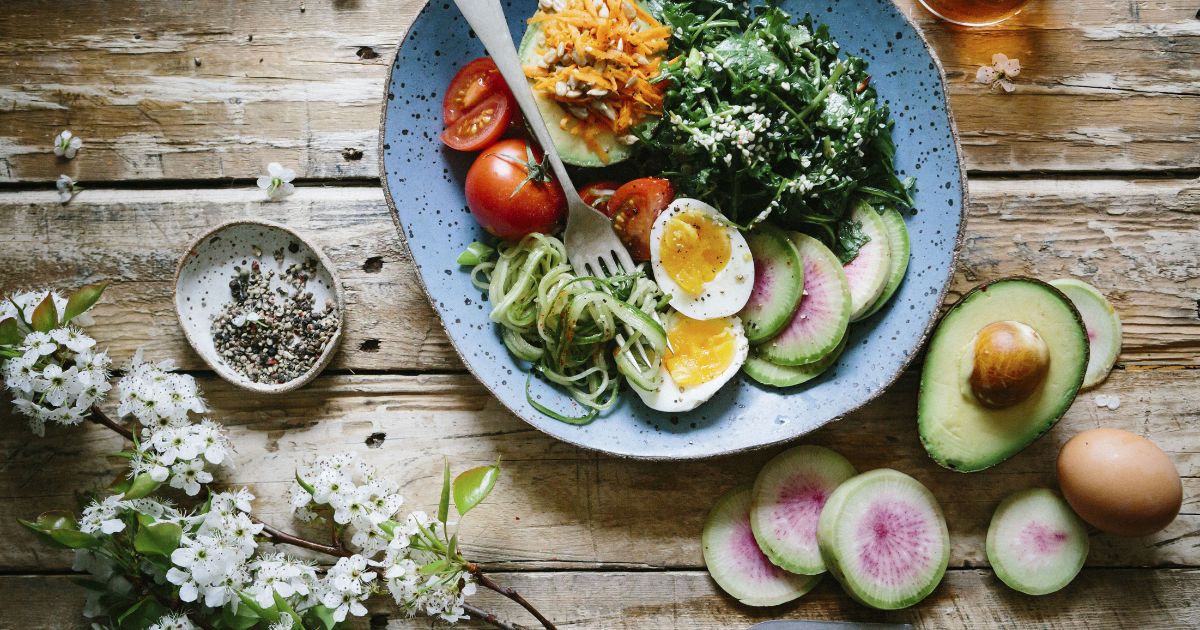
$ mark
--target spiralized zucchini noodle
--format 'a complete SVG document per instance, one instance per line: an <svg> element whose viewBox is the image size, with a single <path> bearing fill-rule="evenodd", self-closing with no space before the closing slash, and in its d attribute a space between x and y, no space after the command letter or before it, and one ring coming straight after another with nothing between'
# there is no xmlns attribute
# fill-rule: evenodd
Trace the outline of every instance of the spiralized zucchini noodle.
<svg viewBox="0 0 1200 630"><path fill-rule="evenodd" d="M621 375L642 389L655 390L660 384L659 368L667 345L666 332L655 317L667 302L655 283L642 272L603 278L576 275L568 260L564 244L555 237L534 232L517 243L500 243L495 254L485 252L471 271L472 284L487 292L492 307L490 319L500 325L503 343L516 358L532 363L534 371L561 387L588 410L583 415L574 417L557 413L533 399L526 384L529 403L543 413L572 424L586 424L617 402ZM469 251L480 252L474 245Z"/></svg>

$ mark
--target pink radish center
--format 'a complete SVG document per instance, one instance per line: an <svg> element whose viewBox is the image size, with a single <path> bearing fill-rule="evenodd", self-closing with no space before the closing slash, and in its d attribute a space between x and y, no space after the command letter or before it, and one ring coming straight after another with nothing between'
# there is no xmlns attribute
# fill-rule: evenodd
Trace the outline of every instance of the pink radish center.
<svg viewBox="0 0 1200 630"><path fill-rule="evenodd" d="M764 581L777 579L784 576L784 572L773 564L762 552L755 539L748 518L736 525L730 541L734 552L739 571L745 578Z"/></svg>
<svg viewBox="0 0 1200 630"><path fill-rule="evenodd" d="M759 308L769 301L771 294L771 289L774 283L772 273L773 269L772 265L764 264L764 261L756 257L753 261L755 277L754 285L748 300L748 306L751 308Z"/></svg>
<svg viewBox="0 0 1200 630"><path fill-rule="evenodd" d="M805 259L804 293L799 306L790 323L779 336L780 340L797 337L806 338L812 334L809 330L829 318L822 316L829 311L828 297L817 283L825 279L824 273L825 269L818 264L815 259Z"/></svg>
<svg viewBox="0 0 1200 630"><path fill-rule="evenodd" d="M858 548L858 559L862 572L876 583L889 586L896 586L910 583L914 576L930 563L931 533L932 527L925 515L912 505L897 501L879 501L870 506L855 532Z"/></svg>
<svg viewBox="0 0 1200 630"><path fill-rule="evenodd" d="M791 540L806 548L816 548L816 532L820 513L828 497L828 493L825 486L800 478L796 478L782 488L777 497L777 508L773 511L774 531L779 540Z"/></svg>
<svg viewBox="0 0 1200 630"><path fill-rule="evenodd" d="M1042 523L1034 521L1027 524L1021 531L1020 539L1027 548L1035 550L1040 554L1047 555L1059 552L1065 544L1068 538L1067 533Z"/></svg>

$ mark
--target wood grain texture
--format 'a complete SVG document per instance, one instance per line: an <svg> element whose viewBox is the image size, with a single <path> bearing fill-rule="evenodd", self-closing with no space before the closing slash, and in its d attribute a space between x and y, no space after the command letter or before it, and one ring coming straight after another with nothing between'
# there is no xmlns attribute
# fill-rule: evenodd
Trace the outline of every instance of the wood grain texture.
<svg viewBox="0 0 1200 630"><path fill-rule="evenodd" d="M329 254L347 291L346 335L332 368L360 370L461 370L461 365L420 287L377 187L303 187L284 202L264 202L258 189L204 190L86 190L65 206L51 192L0 193L0 214L8 221L0 250L0 292L41 284L68 287L107 279L114 283L95 313L99 324L92 331L121 362L141 345L156 356L172 356L188 369L204 369L183 338L173 310L171 280L178 256L199 236L223 221L244 216L279 221L305 234ZM982 281L1017 273L1049 279L1069 275L1094 283L1112 300L1124 323L1123 364L1200 365L1200 264L1195 253L1200 250L1200 182L1193 180L988 180L971 183L972 204L964 247L949 301Z"/></svg>
<svg viewBox="0 0 1200 630"><path fill-rule="evenodd" d="M600 628L616 630L729 630L776 618L912 623L916 628L953 628L968 630L1002 627L1036 627L1051 630L1084 630L1089 628L1183 630L1200 626L1200 614L1193 602L1200 587L1200 571L1181 569L1151 570L1085 569L1072 584L1055 594L1035 598L1008 590L988 570L952 570L929 598L912 608L898 611L878 611L854 604L829 577L800 600L780 607L757 609L742 606L720 592L704 571L675 571L658 573L594 572L504 573L494 577L524 593L561 628ZM23 603L0 607L0 628L31 630L61 630L87 627L80 617L84 590L69 583L65 576L0 576L0 601ZM354 630L409 630L443 627L425 619L403 620L388 603L373 599L370 614L347 626ZM531 623L514 605L489 592L482 592L469 601L516 622ZM455 627L487 628L473 620Z"/></svg>
<svg viewBox="0 0 1200 630"><path fill-rule="evenodd" d="M195 180L257 177L271 160L294 167L302 178L376 177L379 109L390 55L422 5L422 0L300 3L284 0L253 2L210 0L180 4L90 0L72 3L70 12L44 0L10 0L0 25L0 181L50 181L64 172L82 180ZM1200 24L1194 18L1195 4L1187 0L1036 2L1022 15L1001 26L984 29L957 29L932 18L911 0L901 0L902 9L917 20L945 65L951 98L970 170L977 172L1200 169L1200 77L1195 60L1200 51ZM1000 96L973 82L975 71L997 51L1022 59L1018 93ZM51 139L62 128L71 128L87 142L74 161L57 160L49 151ZM453 10L450 4L437 2L429 10Z"/></svg>
<svg viewBox="0 0 1200 630"><path fill-rule="evenodd" d="M199 379L212 410L209 415L227 426L238 453L219 480L234 485L247 484L258 498L255 511L271 524L292 527L287 499L296 464L320 453L356 450L399 484L410 509L433 509L436 504L443 455L459 470L501 459L505 470L490 500L467 519L463 538L468 557L495 567L519 569L624 567L644 570L702 567L699 538L706 512L723 491L750 481L776 449L709 461L662 463L621 460L570 446L540 433L503 410L497 401L467 375L371 375L323 377L300 391L276 397L250 397L212 376ZM1099 426L1121 427L1150 437L1168 453L1185 479L1184 513L1167 530L1141 540L1094 535L1090 565L1115 567L1200 566L1200 411L1193 402L1196 370L1117 370L1099 392L1120 396L1121 408L1114 412L1096 407L1090 395L1081 396L1064 419L1045 437L997 468L967 475L942 469L928 459L919 442L914 421L916 376L909 374L872 406L812 434L805 442L825 445L847 455L859 470L894 467L929 485L945 510L951 534L953 567L986 566L983 539L993 509L1006 494L1031 486L1055 486L1054 465L1059 446L1077 432ZM14 521L51 509L72 509L74 492L102 487L123 470L120 460L106 461L103 454L120 450L120 440L102 427L51 428L44 439L33 438L5 406L0 419L0 539L26 540L28 536ZM69 555L33 544L0 546L0 567L18 571L68 568Z"/></svg>

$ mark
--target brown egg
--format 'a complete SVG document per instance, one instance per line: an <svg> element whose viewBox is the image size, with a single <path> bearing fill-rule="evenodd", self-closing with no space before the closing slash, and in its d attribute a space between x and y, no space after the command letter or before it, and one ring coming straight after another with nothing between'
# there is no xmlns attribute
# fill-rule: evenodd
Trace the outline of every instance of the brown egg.
<svg viewBox="0 0 1200 630"><path fill-rule="evenodd" d="M1048 347L1036 330L1024 323L1009 320L991 323L980 330L974 338L972 373L969 381L976 399L985 406L991 408L1003 408L1022 402L1035 391L1047 374L1050 360Z"/></svg>
<svg viewBox="0 0 1200 630"><path fill-rule="evenodd" d="M1057 472L1062 493L1075 512L1086 522L1104 532L1129 537L1145 536L1161 530L1174 520L1182 505L1182 486L1179 474L1168 456L1151 441L1124 430L1101 428L1081 432L1064 444L1057 461Z"/></svg>

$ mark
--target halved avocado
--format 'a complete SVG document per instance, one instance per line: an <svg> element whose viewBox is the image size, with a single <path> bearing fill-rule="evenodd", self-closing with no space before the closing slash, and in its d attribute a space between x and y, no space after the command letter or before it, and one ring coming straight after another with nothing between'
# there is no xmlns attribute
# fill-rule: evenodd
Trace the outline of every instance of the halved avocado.
<svg viewBox="0 0 1200 630"><path fill-rule="evenodd" d="M608 162L603 160L587 146L583 139L562 129L559 124L563 118L572 115L556 102L535 91L534 96L543 118L563 162L569 164L586 167L601 167L617 163L630 157L633 152L632 146L621 143L613 133L605 131L597 135L597 141L608 153ZM518 54L523 65L534 65L540 60L536 50L542 43L542 28L536 24L529 26L518 47Z"/></svg>
<svg viewBox="0 0 1200 630"><path fill-rule="evenodd" d="M1088 338L1080 314L1064 294L1048 284L1032 278L1012 277L981 285L961 298L942 319L930 342L922 373L918 403L918 425L922 442L932 459L947 468L968 473L989 468L1011 457L1052 427L1070 407L1083 381L1089 357ZM988 396L997 392L980 390L978 380L981 357L996 356L980 350L981 331L1002 330L1010 341L1032 328L1029 356L1039 357L1041 362L1020 374L1027 378L1012 396ZM1020 372L1022 366L1001 365L1002 376Z"/></svg>

